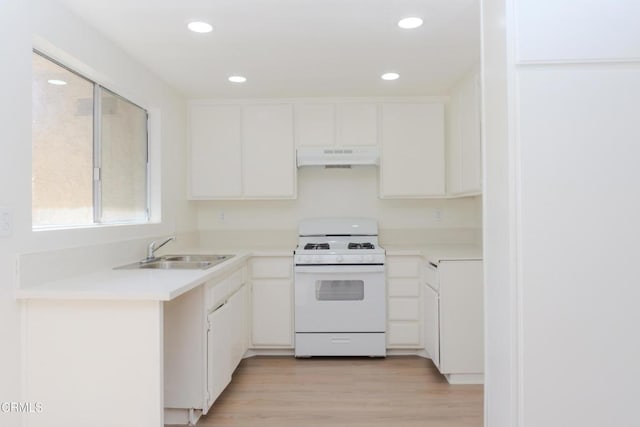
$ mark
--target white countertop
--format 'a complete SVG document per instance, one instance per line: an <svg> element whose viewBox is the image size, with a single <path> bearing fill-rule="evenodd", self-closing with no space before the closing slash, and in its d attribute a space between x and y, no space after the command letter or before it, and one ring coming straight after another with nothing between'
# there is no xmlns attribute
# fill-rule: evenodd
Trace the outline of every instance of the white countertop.
<svg viewBox="0 0 640 427"><path fill-rule="evenodd" d="M237 267L248 259L251 253L247 252L224 252L229 254L233 253L234 257L213 267L203 270L166 270L144 269L110 269L88 274L43 283L26 288L20 288L15 291L16 299L80 299L103 300L146 300L169 301L213 278L218 275Z"/></svg>
<svg viewBox="0 0 640 427"><path fill-rule="evenodd" d="M199 248L181 253L217 253L234 254L233 258L208 269L202 270L107 269L88 274L84 274L58 280L47 281L33 286L15 289L16 299L54 299L67 300L71 299L104 300L138 300L169 301L219 275L236 268L252 256L293 256L293 249L262 249L238 251ZM385 246L387 255L422 256L428 261L437 264L442 261L457 260L482 260L481 247L470 245L431 245L423 247Z"/></svg>
<svg viewBox="0 0 640 427"><path fill-rule="evenodd" d="M428 261L432 263L437 264L443 261L470 260L482 260L482 250L481 246L475 245L430 245L422 247L390 246L384 246L387 256L419 256L423 257Z"/></svg>

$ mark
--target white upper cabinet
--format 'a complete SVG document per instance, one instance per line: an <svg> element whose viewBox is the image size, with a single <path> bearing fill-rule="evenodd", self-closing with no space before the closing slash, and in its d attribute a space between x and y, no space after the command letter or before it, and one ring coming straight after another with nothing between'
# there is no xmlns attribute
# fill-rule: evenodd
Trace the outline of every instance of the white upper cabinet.
<svg viewBox="0 0 640 427"><path fill-rule="evenodd" d="M295 101L275 99L271 102L247 101L193 101L189 108L189 198L194 199L295 199L297 191L296 147L372 147L380 149L380 198L432 198L445 196L445 160L444 103L438 98L389 99L363 100L358 99L314 100ZM479 191L480 183L479 107L477 85L462 88L457 98L457 128L459 133L451 148L456 157L450 177L457 176L449 184L456 194Z"/></svg>
<svg viewBox="0 0 640 427"><path fill-rule="evenodd" d="M338 116L337 139L337 144L341 146L375 146L378 142L378 105L374 103L343 103L337 105Z"/></svg>
<svg viewBox="0 0 640 427"><path fill-rule="evenodd" d="M444 107L442 103L386 103L382 105L381 133L380 196L384 198L409 198L436 197L445 195Z"/></svg>
<svg viewBox="0 0 640 427"><path fill-rule="evenodd" d="M241 133L241 107L237 105L191 105L189 112L190 168L190 198L207 198L211 197L224 198L237 198L242 196L242 156Z"/></svg>
<svg viewBox="0 0 640 427"><path fill-rule="evenodd" d="M243 170L244 194L245 198L295 198L296 185L295 151L293 129L293 113L292 106L288 104L275 104L273 105L248 105L243 108L243 152L244 166Z"/></svg>
<svg viewBox="0 0 640 427"><path fill-rule="evenodd" d="M376 103L366 103L342 101L334 103L315 103L295 104L295 111L296 142L298 147L363 146L377 146L378 124L377 111L378 107Z"/></svg>
<svg viewBox="0 0 640 427"><path fill-rule="evenodd" d="M297 104L295 108L296 141L298 146L332 146L335 142L335 128L336 114L334 104Z"/></svg>
<svg viewBox="0 0 640 427"><path fill-rule="evenodd" d="M245 105L239 104L221 105L196 103L191 105L189 111L189 133L190 155L189 159L190 189L190 199L259 199L264 198L283 199L296 198L296 175L293 127L293 113L291 104L265 104Z"/></svg>
<svg viewBox="0 0 640 427"><path fill-rule="evenodd" d="M448 193L452 195L479 194L482 188L481 179L481 136L480 87L479 72L475 70L469 74L453 89L449 108L448 161L447 175L448 179L447 185Z"/></svg>
<svg viewBox="0 0 640 427"><path fill-rule="evenodd" d="M572 62L588 60L619 60L640 58L640 26L637 21L640 16L640 2L627 0L587 1L565 0L544 1L536 0L517 0L515 9L517 24L517 57L520 62Z"/></svg>

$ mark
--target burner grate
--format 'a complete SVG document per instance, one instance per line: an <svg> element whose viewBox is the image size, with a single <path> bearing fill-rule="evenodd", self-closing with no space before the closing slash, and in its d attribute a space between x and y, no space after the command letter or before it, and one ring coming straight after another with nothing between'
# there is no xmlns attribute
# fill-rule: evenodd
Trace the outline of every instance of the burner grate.
<svg viewBox="0 0 640 427"><path fill-rule="evenodd" d="M329 243L307 243L304 247L305 250L329 250L330 248Z"/></svg>
<svg viewBox="0 0 640 427"><path fill-rule="evenodd" d="M348 249L375 249L375 247L372 243L366 242L364 243L349 243L348 245Z"/></svg>

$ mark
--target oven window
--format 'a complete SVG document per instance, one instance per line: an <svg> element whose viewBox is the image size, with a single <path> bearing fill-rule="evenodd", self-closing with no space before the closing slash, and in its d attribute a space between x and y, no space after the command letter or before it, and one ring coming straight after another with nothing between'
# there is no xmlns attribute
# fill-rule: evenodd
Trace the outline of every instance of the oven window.
<svg viewBox="0 0 640 427"><path fill-rule="evenodd" d="M321 301L347 301L364 300L364 281L360 280L318 280L316 283L316 300Z"/></svg>

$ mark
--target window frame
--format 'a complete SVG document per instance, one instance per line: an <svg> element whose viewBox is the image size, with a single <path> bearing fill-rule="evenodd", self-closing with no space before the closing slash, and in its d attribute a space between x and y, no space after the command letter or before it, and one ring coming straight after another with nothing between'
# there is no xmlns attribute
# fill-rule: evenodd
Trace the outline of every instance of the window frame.
<svg viewBox="0 0 640 427"><path fill-rule="evenodd" d="M93 85L92 140L92 208L93 214L92 223L80 224L56 224L38 225L33 223L33 216L31 222L33 231L78 228L89 228L107 226L130 225L142 225L152 223L151 204L152 206L150 179L151 181L149 111L145 108L97 81L77 71L39 49L33 47L32 52L46 60L81 78ZM145 169L144 174L145 204L143 220L137 219L113 221L102 221L103 206L102 199L102 166L101 151L103 146L102 141L101 123L102 119L102 90L108 91L113 96L138 108L144 112L145 122ZM33 201L33 188L31 201Z"/></svg>

